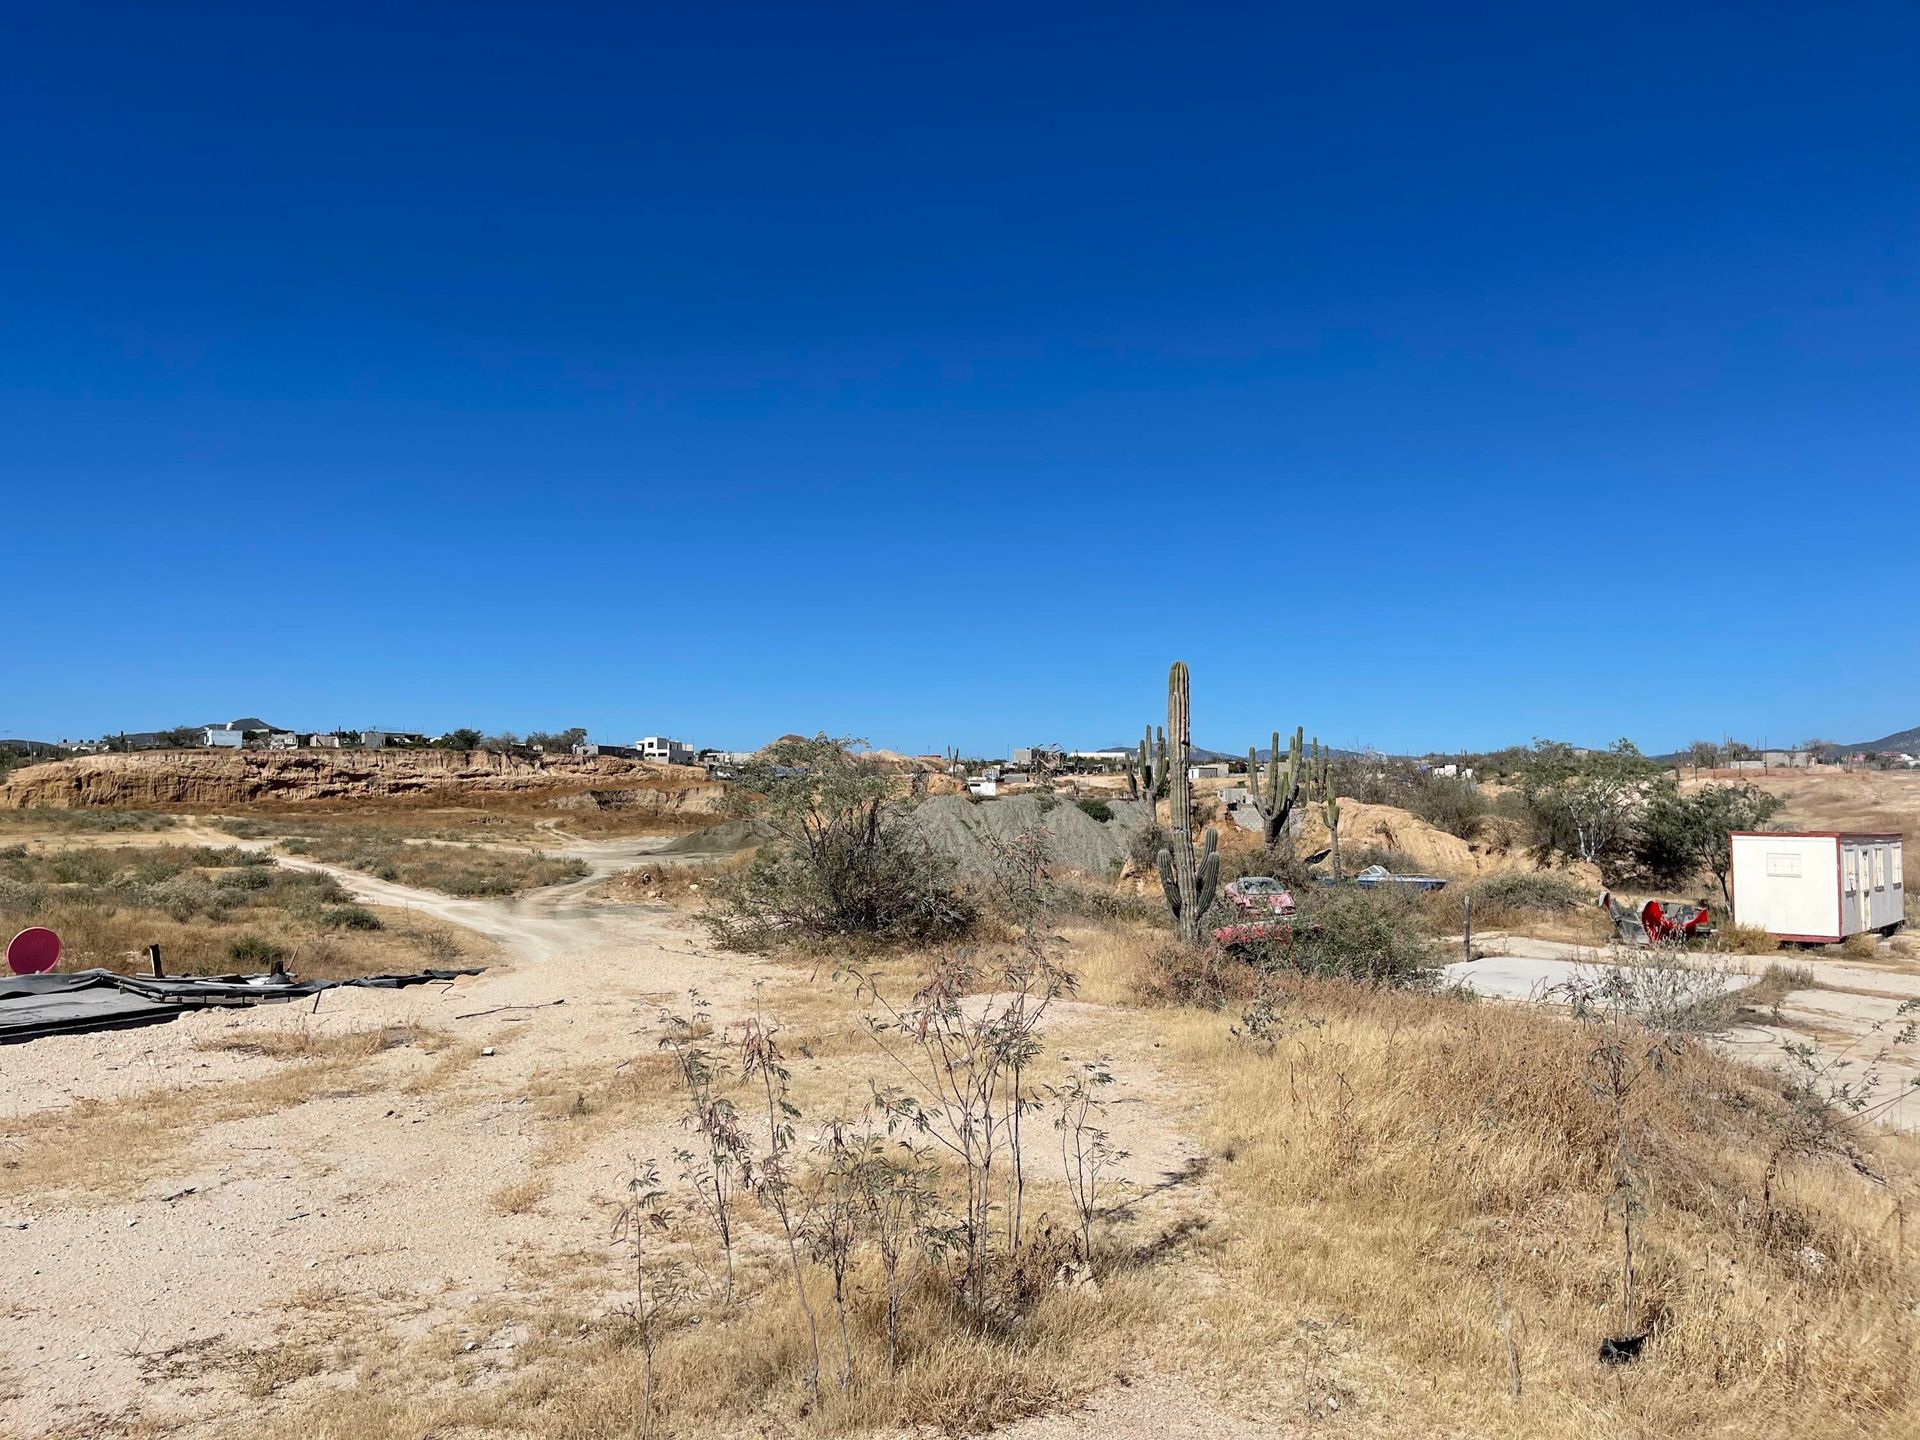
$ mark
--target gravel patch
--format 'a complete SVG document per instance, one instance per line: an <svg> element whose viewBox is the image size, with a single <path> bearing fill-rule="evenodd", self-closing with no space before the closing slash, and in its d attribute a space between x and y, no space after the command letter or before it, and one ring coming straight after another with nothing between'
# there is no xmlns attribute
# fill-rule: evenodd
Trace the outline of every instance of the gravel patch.
<svg viewBox="0 0 1920 1440"><path fill-rule="evenodd" d="M1026 828L1039 827L1046 832L1049 858L1056 864L1103 878L1117 873L1125 860L1134 837L1147 824L1147 808L1137 802L1112 801L1113 821L1095 821L1070 800L1034 794L976 801L962 796L938 796L925 801L911 813L911 823L936 851L953 859L961 875L976 878L993 874L997 863L995 843L1004 844Z"/></svg>

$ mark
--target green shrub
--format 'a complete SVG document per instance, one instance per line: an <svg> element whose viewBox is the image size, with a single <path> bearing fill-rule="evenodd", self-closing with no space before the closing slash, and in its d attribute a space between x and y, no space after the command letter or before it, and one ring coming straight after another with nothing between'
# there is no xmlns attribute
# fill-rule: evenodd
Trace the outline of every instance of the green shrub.
<svg viewBox="0 0 1920 1440"><path fill-rule="evenodd" d="M1369 891L1350 886L1316 887L1296 892L1297 913L1290 940L1252 948L1250 958L1258 968L1289 969L1305 975L1346 978L1377 986L1401 988L1430 988L1437 982L1439 969L1449 957L1428 932L1417 895L1386 891Z"/></svg>
<svg viewBox="0 0 1920 1440"><path fill-rule="evenodd" d="M701 918L719 943L735 949L760 950L786 939L862 938L883 943L919 943L950 938L970 928L978 914L973 900L955 882L953 862L935 853L906 821L906 800L898 777L857 749L860 742L823 737L778 742L737 773L736 793L741 803L754 803L756 816L773 834L747 867L716 880Z"/></svg>
<svg viewBox="0 0 1920 1440"><path fill-rule="evenodd" d="M1560 912L1577 909L1592 902L1594 897L1566 877L1555 873L1515 871L1487 876L1472 885L1470 892L1476 907L1492 911Z"/></svg>
<svg viewBox="0 0 1920 1440"><path fill-rule="evenodd" d="M378 931L384 928L382 920L370 910L362 906L351 904L326 908L320 912L319 921L324 928L360 931Z"/></svg>
<svg viewBox="0 0 1920 1440"><path fill-rule="evenodd" d="M1111 807L1105 800L1095 797L1086 797L1077 801L1078 807L1091 818L1103 824L1114 819Z"/></svg>
<svg viewBox="0 0 1920 1440"><path fill-rule="evenodd" d="M1423 776L1411 789L1406 808L1434 826L1463 839L1472 840L1481 834L1489 809L1488 801L1472 780L1442 776Z"/></svg>
<svg viewBox="0 0 1920 1440"><path fill-rule="evenodd" d="M228 955L236 964L258 966L269 966L286 959L288 952L284 946L255 934L249 933L238 937L229 944Z"/></svg>

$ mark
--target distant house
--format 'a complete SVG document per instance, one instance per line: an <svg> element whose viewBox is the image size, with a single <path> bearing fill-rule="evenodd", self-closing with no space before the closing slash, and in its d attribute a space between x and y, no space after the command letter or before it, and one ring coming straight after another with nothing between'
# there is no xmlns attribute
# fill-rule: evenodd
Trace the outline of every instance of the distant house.
<svg viewBox="0 0 1920 1440"><path fill-rule="evenodd" d="M207 727L201 731L201 746L208 748L242 748L245 732L229 725L222 727Z"/></svg>
<svg viewBox="0 0 1920 1440"><path fill-rule="evenodd" d="M576 757L589 758L600 756L631 759L645 758L637 747L614 745L605 745L594 742L582 741L572 746L572 752Z"/></svg>
<svg viewBox="0 0 1920 1440"><path fill-rule="evenodd" d="M985 798L997 797L999 793L1000 781L996 775L980 775L968 779L966 783L967 791L973 795Z"/></svg>
<svg viewBox="0 0 1920 1440"><path fill-rule="evenodd" d="M110 742L104 739L92 740L68 740L63 738L58 747L67 753L77 755L88 755L106 753L110 748Z"/></svg>
<svg viewBox="0 0 1920 1440"><path fill-rule="evenodd" d="M316 733L307 737L306 743L309 747L320 748L340 748L342 744L340 735L332 733Z"/></svg>
<svg viewBox="0 0 1920 1440"><path fill-rule="evenodd" d="M363 748L377 749L388 748L402 748L424 746L427 742L424 734L412 732L392 732L380 730L362 730L361 735L361 744Z"/></svg>
<svg viewBox="0 0 1920 1440"><path fill-rule="evenodd" d="M692 747L680 741L660 736L649 736L639 739L637 746L642 758L652 761L678 765L690 765L694 763L696 753Z"/></svg>
<svg viewBox="0 0 1920 1440"><path fill-rule="evenodd" d="M299 738L297 734L288 732L270 732L267 737L266 748L273 750L286 750L299 748Z"/></svg>
<svg viewBox="0 0 1920 1440"><path fill-rule="evenodd" d="M1011 752L1009 758L1013 765L1028 767L1050 760L1057 762L1062 758L1062 753L1057 746L1035 746L1033 747L1015 747Z"/></svg>
<svg viewBox="0 0 1920 1440"><path fill-rule="evenodd" d="M1189 779L1194 780L1214 778L1226 778L1231 772L1228 762L1208 762L1189 766Z"/></svg>

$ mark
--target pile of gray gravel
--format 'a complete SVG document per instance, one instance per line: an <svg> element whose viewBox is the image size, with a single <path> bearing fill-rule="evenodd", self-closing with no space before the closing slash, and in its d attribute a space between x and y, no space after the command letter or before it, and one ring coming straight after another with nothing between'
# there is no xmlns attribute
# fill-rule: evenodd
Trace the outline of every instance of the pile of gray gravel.
<svg viewBox="0 0 1920 1440"><path fill-rule="evenodd" d="M1036 826L1046 832L1048 856L1053 863L1099 877L1115 875L1123 865L1135 834L1147 824L1147 808L1135 801L1109 801L1114 818L1106 823L1091 818L1070 799L1031 794L976 801L964 796L939 796L926 800L911 813L910 823L937 852L953 858L961 875L976 879L994 874L997 861L993 842L1004 844L1023 830Z"/></svg>

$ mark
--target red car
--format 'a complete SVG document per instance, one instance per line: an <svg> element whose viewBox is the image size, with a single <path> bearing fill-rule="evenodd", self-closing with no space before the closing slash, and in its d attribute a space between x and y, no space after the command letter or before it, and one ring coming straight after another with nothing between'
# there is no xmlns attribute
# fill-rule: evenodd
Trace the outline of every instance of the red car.
<svg viewBox="0 0 1920 1440"><path fill-rule="evenodd" d="M1240 913L1252 916L1292 916L1295 912L1295 903L1289 891L1275 878L1264 876L1246 876L1228 883L1224 888L1225 897Z"/></svg>

